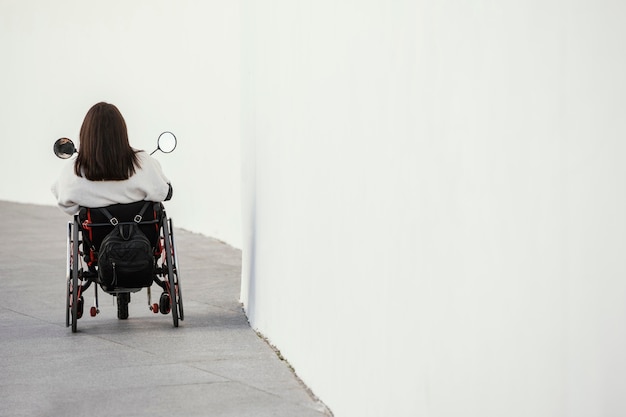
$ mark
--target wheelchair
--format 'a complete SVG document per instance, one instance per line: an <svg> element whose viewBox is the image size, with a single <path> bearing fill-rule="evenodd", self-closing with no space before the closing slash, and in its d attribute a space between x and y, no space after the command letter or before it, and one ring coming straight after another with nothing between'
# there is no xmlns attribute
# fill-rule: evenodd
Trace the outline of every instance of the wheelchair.
<svg viewBox="0 0 626 417"><path fill-rule="evenodd" d="M111 205L106 208L119 224L130 224L134 222L150 241L154 254L154 272L151 281L116 280L114 285L104 284L99 277L97 254L104 237L113 230L113 224L99 209L81 207L79 211L68 224L67 247L67 270L66 327L71 326L72 332L76 333L78 320L83 317L85 306L85 293L91 285L94 289L94 303L90 310L90 314L93 318L100 312L98 295L99 289L117 298L117 317L121 320L128 319L128 306L131 294L146 288L149 308L153 313L171 314L174 328L179 326L179 320L184 320L183 303L172 223L172 219L168 218L162 204L158 202L149 202L148 209L138 219L137 214L147 202L141 201L136 203ZM154 283L162 291L158 302L152 303L151 290Z"/></svg>

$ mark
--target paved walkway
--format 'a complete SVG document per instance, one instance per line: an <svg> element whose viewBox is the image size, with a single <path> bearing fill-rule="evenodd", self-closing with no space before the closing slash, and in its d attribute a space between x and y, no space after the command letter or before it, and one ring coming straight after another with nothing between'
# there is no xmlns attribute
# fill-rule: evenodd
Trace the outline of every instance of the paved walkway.
<svg viewBox="0 0 626 417"><path fill-rule="evenodd" d="M0 307L0 417L28 416L149 417L235 416L318 417L331 415L321 403L312 398L287 365L250 327L239 303L240 252L216 240L175 228L179 267L186 319L177 328L173 328L171 315L152 314L148 308L146 290L134 294L129 307L129 320L118 320L113 297L100 292L100 314L92 319L87 311L93 300L93 289L89 289L85 297L85 315L78 321L78 333L74 334L65 325L65 285L67 217L55 207L0 202L0 277L2 300ZM154 290L153 299L161 292Z"/></svg>

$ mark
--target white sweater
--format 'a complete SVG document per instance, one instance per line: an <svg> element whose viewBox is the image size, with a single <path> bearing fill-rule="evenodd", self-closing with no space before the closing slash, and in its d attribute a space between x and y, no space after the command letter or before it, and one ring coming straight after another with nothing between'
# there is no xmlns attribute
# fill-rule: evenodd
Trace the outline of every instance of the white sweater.
<svg viewBox="0 0 626 417"><path fill-rule="evenodd" d="M169 181L163 173L159 162L142 150L137 153L140 167L136 167L136 172L129 179L120 181L91 181L74 173L74 158L63 168L58 179L52 186L52 191L56 198L59 206L66 213L72 215L78 212L79 206L88 207L102 207L119 203L125 204L144 200L151 201L164 201L169 191Z"/></svg>

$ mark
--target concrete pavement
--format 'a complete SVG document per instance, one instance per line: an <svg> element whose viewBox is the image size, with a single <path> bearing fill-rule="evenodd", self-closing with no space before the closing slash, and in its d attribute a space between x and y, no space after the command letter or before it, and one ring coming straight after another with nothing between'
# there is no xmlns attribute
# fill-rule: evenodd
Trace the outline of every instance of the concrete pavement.
<svg viewBox="0 0 626 417"><path fill-rule="evenodd" d="M2 300L0 307L0 417L34 416L136 416L313 417L330 416L330 412L308 392L289 367L250 327L238 301L241 264L241 252L213 239L175 228L181 284L186 318L177 329L173 327L171 316L149 312L146 290L132 295L129 320L118 320L113 297L100 291L100 314L93 319L87 312L93 301L93 288L85 294L85 315L78 322L78 333L74 334L65 325L65 277L67 221L71 219L55 207L0 202L0 279ZM159 291L153 287L153 299L158 299Z"/></svg>

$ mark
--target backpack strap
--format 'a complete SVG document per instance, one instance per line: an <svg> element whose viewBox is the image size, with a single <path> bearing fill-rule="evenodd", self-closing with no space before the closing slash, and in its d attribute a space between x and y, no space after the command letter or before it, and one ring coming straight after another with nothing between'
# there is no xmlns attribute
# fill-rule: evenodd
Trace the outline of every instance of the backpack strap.
<svg viewBox="0 0 626 417"><path fill-rule="evenodd" d="M145 202L138 214L135 216L133 220L137 223L139 223L142 221L143 215L151 203L152 202Z"/></svg>
<svg viewBox="0 0 626 417"><path fill-rule="evenodd" d="M118 219L111 214L105 207L101 207L103 208L98 208L99 211L104 214L112 225L115 226L119 223ZM152 203L148 201L144 204L138 214L134 217L133 221L136 223L140 223L146 210L149 206Z"/></svg>
<svg viewBox="0 0 626 417"><path fill-rule="evenodd" d="M103 208L98 208L99 211L104 214L112 225L115 226L119 223L118 219L111 214L106 208L102 207Z"/></svg>

